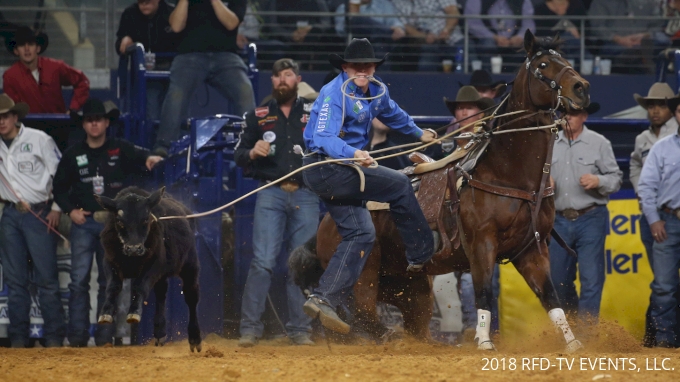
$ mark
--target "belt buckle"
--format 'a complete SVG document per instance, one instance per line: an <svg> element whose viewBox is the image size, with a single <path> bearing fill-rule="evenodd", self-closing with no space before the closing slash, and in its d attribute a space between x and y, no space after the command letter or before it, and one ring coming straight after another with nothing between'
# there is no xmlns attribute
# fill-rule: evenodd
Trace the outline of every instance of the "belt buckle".
<svg viewBox="0 0 680 382"><path fill-rule="evenodd" d="M31 206L26 207L26 204L22 202L19 202L14 204L17 211L23 214L29 211L30 207Z"/></svg>
<svg viewBox="0 0 680 382"><path fill-rule="evenodd" d="M284 191L290 193L297 191L299 189L299 185L295 182L290 181L286 181L281 183L280 188Z"/></svg>
<svg viewBox="0 0 680 382"><path fill-rule="evenodd" d="M108 219L110 212L108 211L95 211L93 214L93 218L96 222L101 223L106 223L107 218Z"/></svg>
<svg viewBox="0 0 680 382"><path fill-rule="evenodd" d="M565 209L562 213L562 215L566 218L571 221L575 221L579 216L579 212L577 210L569 208L570 209Z"/></svg>

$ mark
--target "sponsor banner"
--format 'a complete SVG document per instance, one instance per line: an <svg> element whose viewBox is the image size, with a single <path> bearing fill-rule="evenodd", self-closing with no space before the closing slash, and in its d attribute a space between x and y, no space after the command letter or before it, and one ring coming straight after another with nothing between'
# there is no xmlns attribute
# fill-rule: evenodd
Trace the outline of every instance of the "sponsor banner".
<svg viewBox="0 0 680 382"><path fill-rule="evenodd" d="M637 200L633 199L611 200L608 205L609 215L609 230L605 245L605 267L606 279L603 292L600 315L603 320L616 321L635 337L641 339L644 333L645 315L651 291L649 286L653 278L646 252L639 235L639 227L641 214ZM542 328L550 324L547 314L540 304L538 299L512 264L500 266L501 290L499 304L501 330L504 335L521 338L536 333L537 328ZM577 275L576 289L580 288Z"/></svg>

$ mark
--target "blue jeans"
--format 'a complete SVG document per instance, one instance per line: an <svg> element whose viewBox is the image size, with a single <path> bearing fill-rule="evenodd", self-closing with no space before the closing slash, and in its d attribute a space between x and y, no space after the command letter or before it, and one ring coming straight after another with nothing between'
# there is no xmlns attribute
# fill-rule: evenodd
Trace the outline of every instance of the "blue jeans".
<svg viewBox="0 0 680 382"><path fill-rule="evenodd" d="M90 336L90 280L90 275L93 263L93 259L96 255L98 270L97 317L104 303L106 284L106 279L103 265L104 251L100 241L100 234L104 227L103 223L97 222L89 215L84 223L80 225L73 223L71 227L70 239L71 243L71 275L69 307L68 339L71 346L86 346ZM111 343L115 326L111 325L98 325L95 331L95 342L98 346Z"/></svg>
<svg viewBox="0 0 680 382"><path fill-rule="evenodd" d="M12 205L6 203L0 223L0 255L9 291L8 300L8 314L10 322L8 332L12 347L28 347L29 339L31 297L29 293L29 274L32 270L38 290L38 300L41 313L44 320L43 337L49 346L60 346L63 342L65 331L64 311L60 295L56 252L57 236L53 233L48 233L46 226L30 213L21 213ZM44 220L52 207L46 206L43 210L34 209Z"/></svg>
<svg viewBox="0 0 680 382"><path fill-rule="evenodd" d="M364 202L369 200L390 203L390 211L404 244L406 257L410 264L422 264L433 256L434 242L432 233L419 205L407 176L394 170L381 166L374 168L361 168L365 176L365 191L360 193L360 178L355 168L338 164L327 164L310 168L303 172L305 184L322 198L331 216L335 222L342 239L313 293L333 306L343 305L360 275L372 248L376 236L370 213L364 206ZM317 154L304 159L302 163L307 164L324 159Z"/></svg>
<svg viewBox="0 0 680 382"><path fill-rule="evenodd" d="M605 280L605 240L608 222L608 211L606 206L599 206L576 219L575 221L571 221L560 215L556 215L554 228L572 249L576 251L578 258L571 257L555 240L551 241L549 248L552 280L559 298L565 310L573 312L577 310L579 318L585 322L589 319L598 320L602 293ZM577 262L581 286L580 298L577 294L574 282L576 278Z"/></svg>
<svg viewBox="0 0 680 382"><path fill-rule="evenodd" d="M265 308L266 299L270 288L272 274L284 240L288 243L287 252L302 245L316 233L319 220L319 199L314 193L304 187L290 194L277 186L272 186L258 193L254 212L253 239L254 258L251 262L243 296L240 329L241 335L253 335L259 338L263 333L264 325L260 320ZM292 277L288 277L286 287L287 291L289 319L285 327L289 336L311 333L311 318L304 314L302 308L305 298L299 287L294 284Z"/></svg>
<svg viewBox="0 0 680 382"><path fill-rule="evenodd" d="M656 328L656 342L666 342L675 345L676 338L673 327L677 324L676 309L678 301L675 295L677 291L680 280L678 273L680 266L680 220L674 215L659 211L661 220L665 221L665 228L668 238L662 243L654 242L653 247L654 258L653 265L654 280L651 285L652 293L651 317Z"/></svg>
<svg viewBox="0 0 680 382"><path fill-rule="evenodd" d="M155 146L168 148L172 142L179 138L181 125L187 119L189 103L198 87L204 83L213 86L220 94L234 103L235 109L234 114L241 116L247 111L255 107L254 93L248 77L247 68L243 61L237 54L228 52L201 52L181 54L175 57L172 63L170 71L170 85L162 107L160 125Z"/></svg>
<svg viewBox="0 0 680 382"><path fill-rule="evenodd" d="M147 86L146 120L153 122L160 119L162 106L164 102L169 86L168 82L164 81L157 81L153 80L151 81L147 81L146 87Z"/></svg>

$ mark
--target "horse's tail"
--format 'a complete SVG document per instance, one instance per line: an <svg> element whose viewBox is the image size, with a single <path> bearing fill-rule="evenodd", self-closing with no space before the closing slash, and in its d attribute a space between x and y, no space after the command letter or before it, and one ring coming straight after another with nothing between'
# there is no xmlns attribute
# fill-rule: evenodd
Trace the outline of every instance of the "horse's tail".
<svg viewBox="0 0 680 382"><path fill-rule="evenodd" d="M316 252L317 238L316 234L301 246L293 250L290 255L288 261L289 270L296 285L300 287L304 293L317 286L320 279L324 271L318 258Z"/></svg>

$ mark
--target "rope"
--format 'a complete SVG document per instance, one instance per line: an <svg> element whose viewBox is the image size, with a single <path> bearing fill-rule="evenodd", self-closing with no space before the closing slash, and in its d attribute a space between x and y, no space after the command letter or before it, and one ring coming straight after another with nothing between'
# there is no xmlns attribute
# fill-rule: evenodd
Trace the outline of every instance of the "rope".
<svg viewBox="0 0 680 382"><path fill-rule="evenodd" d="M225 209L264 189L272 186L286 180L291 176L305 170L315 166L336 163L361 161L366 158L358 158L350 159L344 158L342 159L329 159L324 161L312 163L301 167L278 179L264 185L222 206L209 211L183 216L166 216L157 218L160 220L166 220L182 218L197 218L207 216ZM439 138L436 138L430 142L419 146L409 150L376 158L377 161L407 154L438 143L445 139L450 137L476 124L490 119L503 117L525 112L525 110L520 110L496 116L492 115L466 125ZM368 152L371 154L376 152ZM396 149L394 147L389 149Z"/></svg>

